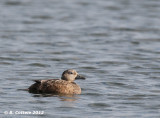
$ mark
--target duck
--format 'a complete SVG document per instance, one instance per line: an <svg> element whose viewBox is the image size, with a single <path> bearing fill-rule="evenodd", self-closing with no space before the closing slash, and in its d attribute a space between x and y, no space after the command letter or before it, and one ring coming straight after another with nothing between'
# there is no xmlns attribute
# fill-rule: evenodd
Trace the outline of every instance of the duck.
<svg viewBox="0 0 160 118"><path fill-rule="evenodd" d="M56 79L40 80L35 80L34 79L35 83L31 85L28 89L29 92L32 93L37 93L37 94L41 93L58 94L81 94L81 89L79 85L74 82L74 80L76 80L80 79L84 80L87 79L83 76L78 74L76 70L72 69L67 69L69 70L66 70L62 73L61 78L62 79Z"/></svg>

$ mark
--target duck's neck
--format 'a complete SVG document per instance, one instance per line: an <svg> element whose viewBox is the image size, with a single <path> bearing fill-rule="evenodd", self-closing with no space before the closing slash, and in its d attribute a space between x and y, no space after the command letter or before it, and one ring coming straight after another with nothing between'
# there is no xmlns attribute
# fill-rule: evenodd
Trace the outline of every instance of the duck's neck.
<svg viewBox="0 0 160 118"><path fill-rule="evenodd" d="M73 82L71 81L69 81L63 77L61 77L61 81L62 80L69 82Z"/></svg>

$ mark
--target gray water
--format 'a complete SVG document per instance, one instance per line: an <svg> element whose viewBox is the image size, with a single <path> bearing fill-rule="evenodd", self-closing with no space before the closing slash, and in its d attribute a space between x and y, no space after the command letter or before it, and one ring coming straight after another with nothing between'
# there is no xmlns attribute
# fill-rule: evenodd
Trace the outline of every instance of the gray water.
<svg viewBox="0 0 160 118"><path fill-rule="evenodd" d="M160 0L1 0L0 3L0 117L8 118L9 117L24 118L33 117L37 118L41 117L62 118L141 118L160 118L160 28ZM66 96L32 94L22 90L27 88L32 84L34 79L48 79L61 77L61 73L65 70L71 68L75 69L81 74L88 78L84 81L76 81L82 88L82 95ZM21 114L17 112L27 112L40 111L36 114Z"/></svg>

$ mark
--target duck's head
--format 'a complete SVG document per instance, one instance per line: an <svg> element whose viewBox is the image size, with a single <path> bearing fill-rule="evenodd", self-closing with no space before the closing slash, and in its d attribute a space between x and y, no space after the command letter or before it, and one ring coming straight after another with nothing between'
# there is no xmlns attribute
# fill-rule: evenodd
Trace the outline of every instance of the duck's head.
<svg viewBox="0 0 160 118"><path fill-rule="evenodd" d="M61 79L64 80L72 82L75 80L79 79L83 79L84 81L85 77L82 76L77 73L76 70L70 69L67 70L65 70L62 74L62 75Z"/></svg>

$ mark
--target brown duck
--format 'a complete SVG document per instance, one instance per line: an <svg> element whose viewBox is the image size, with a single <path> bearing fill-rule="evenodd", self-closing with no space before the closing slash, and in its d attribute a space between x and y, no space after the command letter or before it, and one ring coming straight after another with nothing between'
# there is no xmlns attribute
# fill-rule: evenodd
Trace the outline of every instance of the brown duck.
<svg viewBox="0 0 160 118"><path fill-rule="evenodd" d="M34 93L45 93L62 94L81 94L81 90L80 86L75 83L74 80L79 79L85 79L85 77L79 75L76 71L72 69L69 69L65 71L62 74L61 79L57 79L43 80L35 80L36 83L35 83L28 88L29 92Z"/></svg>

